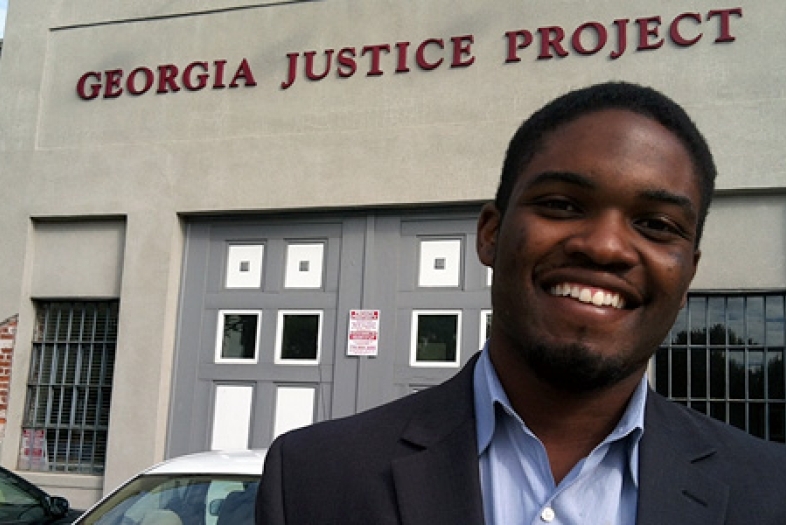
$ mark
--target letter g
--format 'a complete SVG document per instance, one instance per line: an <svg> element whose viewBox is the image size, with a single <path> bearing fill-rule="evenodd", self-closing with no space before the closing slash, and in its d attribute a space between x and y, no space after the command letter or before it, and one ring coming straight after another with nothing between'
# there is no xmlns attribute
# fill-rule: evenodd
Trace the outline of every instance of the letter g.
<svg viewBox="0 0 786 525"><path fill-rule="evenodd" d="M90 100L94 99L99 95L102 86L100 81L101 77L99 72L88 72L80 77L76 87L77 93L82 100ZM96 81L89 85L89 93L85 90L87 82L92 77Z"/></svg>

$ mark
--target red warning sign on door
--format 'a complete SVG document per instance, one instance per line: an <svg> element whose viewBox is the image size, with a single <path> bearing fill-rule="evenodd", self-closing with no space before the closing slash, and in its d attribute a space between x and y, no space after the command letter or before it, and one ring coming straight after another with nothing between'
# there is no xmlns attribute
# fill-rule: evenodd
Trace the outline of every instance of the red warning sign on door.
<svg viewBox="0 0 786 525"><path fill-rule="evenodd" d="M351 310L350 313L348 335L348 346L347 355L352 356L377 356L378 352L379 324L380 310Z"/></svg>

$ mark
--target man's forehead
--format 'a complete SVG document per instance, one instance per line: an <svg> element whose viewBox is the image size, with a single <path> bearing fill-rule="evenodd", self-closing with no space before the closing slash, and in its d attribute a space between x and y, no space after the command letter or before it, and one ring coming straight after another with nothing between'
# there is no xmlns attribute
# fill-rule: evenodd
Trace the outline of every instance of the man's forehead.
<svg viewBox="0 0 786 525"><path fill-rule="evenodd" d="M656 125L664 132L674 137L678 142L682 142L679 136L674 132L665 126L652 115L643 111L635 111L629 108L617 107L600 107L596 109L584 110L549 127L544 133L542 139L543 142L547 141L550 137L562 131L566 128L573 127L584 124L588 128L599 126L611 119L617 120L634 122L645 121Z"/></svg>
<svg viewBox="0 0 786 525"><path fill-rule="evenodd" d="M605 182L623 185L634 179L644 185L640 192L647 195L675 195L671 200L693 201L692 206L696 211L700 204L700 178L690 152L678 135L648 116L621 109L606 109L585 114L555 129L547 136L543 137L542 144L520 171L517 183L529 187L536 184L561 182L590 189L597 186L596 178L602 173L614 175Z"/></svg>
<svg viewBox="0 0 786 525"><path fill-rule="evenodd" d="M544 133L529 159L521 166L520 173L524 171L550 148L565 150L568 155L574 149L579 141L593 144L595 154L611 157L623 153L626 148L643 144L651 145L649 152L653 164L658 164L664 151L672 151L683 158L691 167L691 174L697 184L700 184L700 176L694 159L690 149L681 136L661 123L650 115L623 108L603 108L579 114L574 118L561 123ZM649 150L643 149L637 155L647 154Z"/></svg>

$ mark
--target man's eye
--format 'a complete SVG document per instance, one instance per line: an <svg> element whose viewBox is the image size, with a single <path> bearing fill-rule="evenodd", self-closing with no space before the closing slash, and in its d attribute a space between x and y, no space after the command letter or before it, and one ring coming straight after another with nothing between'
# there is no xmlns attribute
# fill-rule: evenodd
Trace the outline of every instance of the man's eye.
<svg viewBox="0 0 786 525"><path fill-rule="evenodd" d="M669 223L663 220L657 219L645 219L639 223L644 227L648 229L662 231L669 231L674 229Z"/></svg>
<svg viewBox="0 0 786 525"><path fill-rule="evenodd" d="M564 199L547 199L539 202L538 204L542 207L549 210L568 212L577 212L580 210L572 202Z"/></svg>
<svg viewBox="0 0 786 525"><path fill-rule="evenodd" d="M675 236L685 237L687 235L679 226L668 220L657 218L647 218L639 221L638 226L647 234L661 238L667 237L672 238Z"/></svg>

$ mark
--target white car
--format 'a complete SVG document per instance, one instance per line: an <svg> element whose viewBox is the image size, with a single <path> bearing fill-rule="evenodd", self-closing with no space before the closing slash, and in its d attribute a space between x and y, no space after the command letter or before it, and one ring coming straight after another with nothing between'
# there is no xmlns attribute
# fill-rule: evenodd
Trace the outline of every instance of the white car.
<svg viewBox="0 0 786 525"><path fill-rule="evenodd" d="M74 524L92 525L252 525L254 521L254 501L264 462L266 450L245 450L241 451L215 451L192 454L168 460L142 472L105 497L81 516Z"/></svg>

